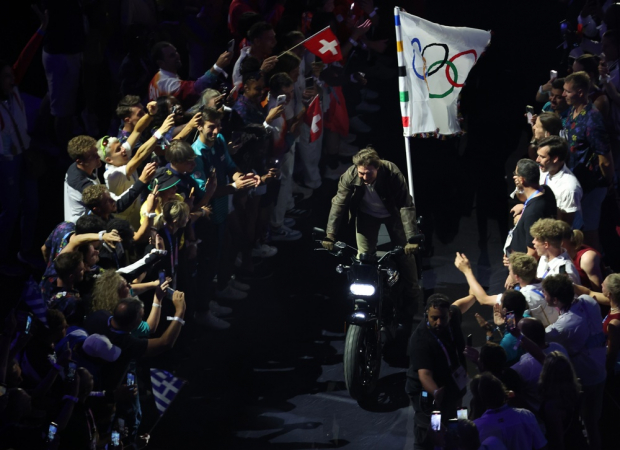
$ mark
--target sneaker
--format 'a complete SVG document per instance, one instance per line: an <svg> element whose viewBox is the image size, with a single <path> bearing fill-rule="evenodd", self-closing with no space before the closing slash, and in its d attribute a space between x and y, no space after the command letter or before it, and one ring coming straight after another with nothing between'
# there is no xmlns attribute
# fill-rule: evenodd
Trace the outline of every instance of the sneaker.
<svg viewBox="0 0 620 450"><path fill-rule="evenodd" d="M380 96L377 92L367 88L363 88L360 92L364 100L374 100L378 98Z"/></svg>
<svg viewBox="0 0 620 450"><path fill-rule="evenodd" d="M340 144L339 149L339 153L337 153L341 156L352 156L358 153L359 152L359 148L355 146L345 143L347 142L341 141Z"/></svg>
<svg viewBox="0 0 620 450"><path fill-rule="evenodd" d="M23 252L19 251L17 255L18 260L22 263L27 265L35 269L45 270L46 266L45 262L42 258L40 254L36 255Z"/></svg>
<svg viewBox="0 0 620 450"><path fill-rule="evenodd" d="M216 291L216 297L220 299L240 300L246 298L248 294L245 292L235 289L229 285L222 290Z"/></svg>
<svg viewBox="0 0 620 450"><path fill-rule="evenodd" d="M272 241L292 241L300 239L302 237L302 233L300 231L291 229L283 225L279 227L271 227L271 237Z"/></svg>
<svg viewBox="0 0 620 450"><path fill-rule="evenodd" d="M357 105L356 110L357 112L364 113L372 113L376 112L380 110L380 106L378 105L369 103L364 100L359 104Z"/></svg>
<svg viewBox="0 0 620 450"><path fill-rule="evenodd" d="M344 138L341 140L347 143L350 144L356 140L357 139L357 135L350 133Z"/></svg>
<svg viewBox="0 0 620 450"><path fill-rule="evenodd" d="M324 178L337 181L339 180L341 175L345 173L351 165L349 164L345 164L341 163L334 169L333 169L328 166L325 171L324 176Z"/></svg>
<svg viewBox="0 0 620 450"><path fill-rule="evenodd" d="M284 225L287 227L291 228L296 225L296 220L292 218L288 217L285 217L283 224Z"/></svg>
<svg viewBox="0 0 620 450"><path fill-rule="evenodd" d="M295 194L302 194L303 196L303 200L307 199L311 197L313 193L313 190L307 187L303 186L300 185L294 182L292 184L292 193Z"/></svg>
<svg viewBox="0 0 620 450"><path fill-rule="evenodd" d="M215 316L210 310L206 312L196 312L194 315L195 322L200 325L202 325L212 329L219 330L224 330L230 328L230 323L227 322Z"/></svg>
<svg viewBox="0 0 620 450"><path fill-rule="evenodd" d="M365 124L359 117L360 116L356 116L352 118L351 118L349 122L350 128L359 133L369 133L372 129L372 128Z"/></svg>
<svg viewBox="0 0 620 450"><path fill-rule="evenodd" d="M213 300L209 302L209 311L216 317L220 317L231 314L232 312L232 308L219 305L216 301Z"/></svg>
<svg viewBox="0 0 620 450"><path fill-rule="evenodd" d="M276 247L270 246L266 244L261 244L256 246L256 247L252 249L252 257L268 258L273 256L277 254L278 251Z"/></svg>
<svg viewBox="0 0 620 450"><path fill-rule="evenodd" d="M228 285L239 291L249 291L251 287L251 286L236 279L237 278L233 275L229 281ZM276 247L271 247L274 248Z"/></svg>
<svg viewBox="0 0 620 450"><path fill-rule="evenodd" d="M293 208L288 210L287 210L285 214L285 217L296 219L308 218L311 215L312 211L299 208Z"/></svg>

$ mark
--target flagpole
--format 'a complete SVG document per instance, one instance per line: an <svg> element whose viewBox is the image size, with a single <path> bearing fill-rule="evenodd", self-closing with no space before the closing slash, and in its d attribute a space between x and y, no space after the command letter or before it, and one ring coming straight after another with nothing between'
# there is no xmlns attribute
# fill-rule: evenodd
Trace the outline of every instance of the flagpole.
<svg viewBox="0 0 620 450"><path fill-rule="evenodd" d="M407 174L408 178L409 192L412 198L413 203L415 206L414 187L413 182L412 161L410 145L410 136L404 136L405 142L405 146L407 166Z"/></svg>
<svg viewBox="0 0 620 450"><path fill-rule="evenodd" d="M296 48L304 43L309 40L313 38L313 37L329 28L330 28L330 26L326 26L325 28L316 33L302 41L297 44L289 49L284 51L284 52L277 56L278 58L285 54L286 53Z"/></svg>
<svg viewBox="0 0 620 450"><path fill-rule="evenodd" d="M144 447L141 447L141 449L148 447L152 433L164 415L168 410L171 404L175 401L178 396L179 393L187 383L187 381L183 380L182 379L183 383L174 397L170 403L166 408L162 414L160 414L156 421L151 428L147 434L149 435L149 439Z"/></svg>

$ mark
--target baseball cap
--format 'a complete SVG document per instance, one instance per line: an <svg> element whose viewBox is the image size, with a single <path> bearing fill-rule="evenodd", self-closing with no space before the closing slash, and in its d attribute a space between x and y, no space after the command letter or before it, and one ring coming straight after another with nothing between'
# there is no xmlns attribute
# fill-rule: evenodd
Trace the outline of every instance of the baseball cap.
<svg viewBox="0 0 620 450"><path fill-rule="evenodd" d="M169 168L165 167L161 167L156 170L155 176L151 182L148 186L148 190L152 191L156 184L158 185L158 191L164 191L171 188L180 182L179 177L172 172Z"/></svg>
<svg viewBox="0 0 620 450"><path fill-rule="evenodd" d="M111 343L111 342L106 336L98 334L91 334L84 342L81 349L88 355L94 357L98 357L108 362L113 362L117 360L121 353L121 349Z"/></svg>

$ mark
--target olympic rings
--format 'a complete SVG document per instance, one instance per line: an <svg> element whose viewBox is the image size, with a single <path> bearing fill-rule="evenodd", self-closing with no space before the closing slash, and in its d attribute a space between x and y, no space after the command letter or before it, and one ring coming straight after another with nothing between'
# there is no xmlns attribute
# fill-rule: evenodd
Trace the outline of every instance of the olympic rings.
<svg viewBox="0 0 620 450"><path fill-rule="evenodd" d="M412 64L413 70L415 74L419 79L424 80L425 78L424 76L419 74L416 70L415 65L415 50L413 53L413 60ZM419 40L420 39L415 38L411 41L411 45L413 46L414 42L418 44L418 49L421 53L422 51L421 44Z"/></svg>
<svg viewBox="0 0 620 450"><path fill-rule="evenodd" d="M453 92L454 88L453 84L447 91L442 94L433 94L429 92L429 98L443 98L449 95ZM444 64L447 64L446 70L447 70L451 67L454 73L455 77L455 78L458 82L458 72L456 66L450 61L448 61ZM441 62L443 66L443 62L439 61L435 61L429 68L429 72L433 66L438 64Z"/></svg>
<svg viewBox="0 0 620 450"><path fill-rule="evenodd" d="M474 64L477 60L477 54L475 50L471 49L458 53L452 57L449 61L452 62L459 57L468 54L473 54L475 59ZM459 87L459 88L464 86L464 82L463 84L457 84L456 81L457 80L453 81L449 73L448 67L446 67L446 77L449 83L454 87Z"/></svg>
<svg viewBox="0 0 620 450"><path fill-rule="evenodd" d="M424 48L421 53L423 57L425 52L427 48L434 46L439 46L443 48L445 53L444 58L440 65L434 71L430 71L430 67L427 71L426 76L428 77L439 71L446 63L449 55L449 50L447 45L445 44L433 43L424 47ZM435 64L434 62L431 66L431 67Z"/></svg>

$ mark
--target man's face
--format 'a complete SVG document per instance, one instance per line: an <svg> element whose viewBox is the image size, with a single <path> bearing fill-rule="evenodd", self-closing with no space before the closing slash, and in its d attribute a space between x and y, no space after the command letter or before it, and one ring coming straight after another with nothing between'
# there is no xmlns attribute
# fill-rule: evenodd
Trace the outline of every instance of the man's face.
<svg viewBox="0 0 620 450"><path fill-rule="evenodd" d="M162 49L162 58L157 61L161 69L173 72L176 72L182 65L180 56L177 50L174 46L167 46Z"/></svg>
<svg viewBox="0 0 620 450"><path fill-rule="evenodd" d="M447 329L450 318L450 313L449 309L445 308L440 308L430 307L428 310L428 323L431 329L436 332L441 332Z"/></svg>
<svg viewBox="0 0 620 450"><path fill-rule="evenodd" d="M106 217L113 213L117 211L117 207L116 202L112 197L109 192L103 193L103 195L97 211L100 216Z"/></svg>
<svg viewBox="0 0 620 450"><path fill-rule="evenodd" d="M513 268L511 264L509 264L509 275L513 280L518 281L514 272Z"/></svg>
<svg viewBox="0 0 620 450"><path fill-rule="evenodd" d="M82 281L84 277L85 266L83 260L78 266L74 272L73 275L73 283L77 283Z"/></svg>
<svg viewBox="0 0 620 450"><path fill-rule="evenodd" d="M263 95L264 87L264 78L260 77L262 78L258 80L248 80L248 82L245 86L244 94L246 98L253 102L257 104L261 101Z"/></svg>
<svg viewBox="0 0 620 450"><path fill-rule="evenodd" d="M270 30L263 32L263 34L252 43L252 47L255 48L265 55L271 55L273 49L277 43L276 36L274 30Z"/></svg>
<svg viewBox="0 0 620 450"><path fill-rule="evenodd" d="M563 97L565 98L567 105L571 106L576 105L581 103L581 98L582 90L576 88L573 83L565 83L564 86Z"/></svg>
<svg viewBox="0 0 620 450"><path fill-rule="evenodd" d="M203 125L198 127L201 136L208 145L211 146L213 145L221 127L221 123L219 119L212 122L207 120Z"/></svg>
<svg viewBox="0 0 620 450"><path fill-rule="evenodd" d="M547 291L543 289L543 295L548 305L552 307L556 307L557 305L557 301L553 298L550 295Z"/></svg>
<svg viewBox="0 0 620 450"><path fill-rule="evenodd" d="M97 168L101 167L102 163L96 148L94 145L89 151L85 153L81 159L81 163L87 173L92 174Z"/></svg>
<svg viewBox="0 0 620 450"><path fill-rule="evenodd" d="M0 71L0 98L8 98L13 89L15 85L15 79L13 71L11 66L7 65Z"/></svg>
<svg viewBox="0 0 620 450"><path fill-rule="evenodd" d="M556 89L552 88L550 92L549 99L553 111L560 112L564 111L568 106L564 97L563 96L563 89Z"/></svg>
<svg viewBox="0 0 620 450"><path fill-rule="evenodd" d="M548 244L545 242L537 238L533 238L533 245L539 257L541 257L547 254L547 252Z"/></svg>
<svg viewBox="0 0 620 450"><path fill-rule="evenodd" d="M542 172L547 172L559 161L557 156L552 159L549 155L549 146L545 146L537 149L537 156L536 160Z"/></svg>
<svg viewBox="0 0 620 450"><path fill-rule="evenodd" d="M111 143L110 156L106 157L106 162L116 167L120 167L126 165L129 161L129 157L127 153L125 148L122 146L120 142L116 142L112 144Z"/></svg>
<svg viewBox="0 0 620 450"><path fill-rule="evenodd" d="M143 105L140 104L133 106L130 108L131 112L129 116L125 118L125 122L129 124L133 127L135 127L135 126L139 120L143 117L145 113Z"/></svg>
<svg viewBox="0 0 620 450"><path fill-rule="evenodd" d="M186 161L176 164L174 164L175 171L176 170L181 173L185 174L186 173L192 173L196 165L195 161L196 160L193 159Z"/></svg>
<svg viewBox="0 0 620 450"><path fill-rule="evenodd" d="M85 265L87 265L90 267L94 266L99 260L99 250L92 245L89 245L89 249L87 254L85 257Z"/></svg>
<svg viewBox="0 0 620 450"><path fill-rule="evenodd" d="M373 166L357 166L358 175L362 181L366 184L372 184L376 180L377 176L378 169Z"/></svg>
<svg viewBox="0 0 620 450"><path fill-rule="evenodd" d="M538 141L539 141L546 137L546 133L542 124L542 122L539 118L535 123L533 127L532 128L534 138Z"/></svg>
<svg viewBox="0 0 620 450"><path fill-rule="evenodd" d="M523 189L523 177L521 177L518 173L518 168L516 167L514 172L513 173L513 180L517 189L519 190Z"/></svg>

